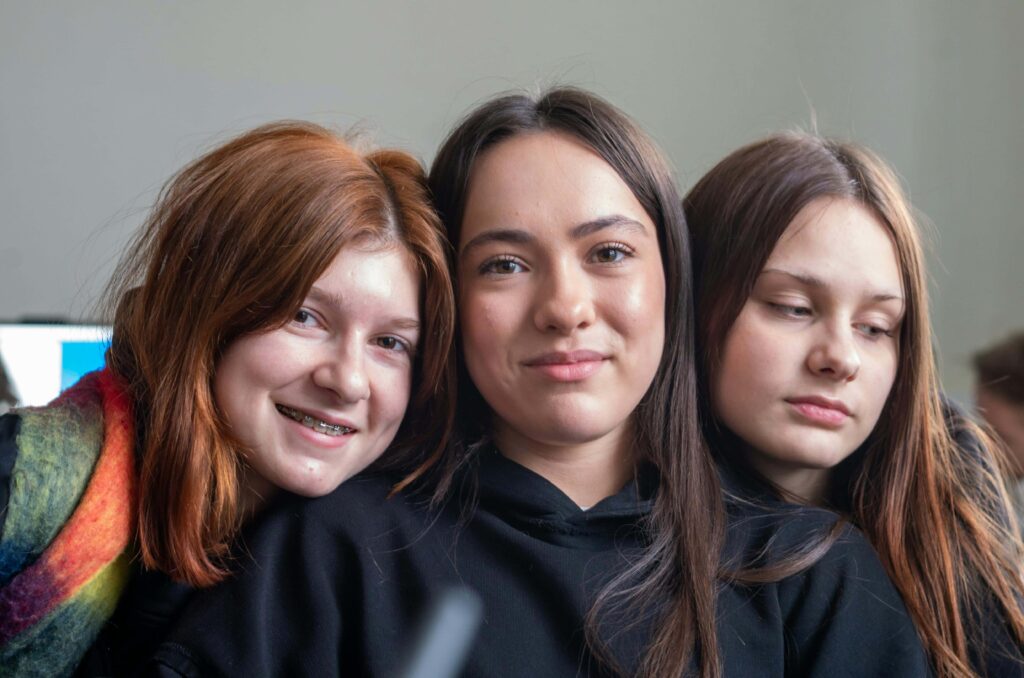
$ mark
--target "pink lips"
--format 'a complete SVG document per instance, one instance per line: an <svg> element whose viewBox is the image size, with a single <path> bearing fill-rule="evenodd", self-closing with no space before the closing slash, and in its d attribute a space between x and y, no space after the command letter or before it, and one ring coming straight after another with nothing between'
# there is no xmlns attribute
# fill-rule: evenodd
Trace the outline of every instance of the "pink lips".
<svg viewBox="0 0 1024 678"><path fill-rule="evenodd" d="M832 428L840 427L851 415L849 410L844 403L838 400L817 396L808 396L787 399L786 402L793 406L795 411L803 418L814 424Z"/></svg>
<svg viewBox="0 0 1024 678"><path fill-rule="evenodd" d="M524 364L528 367L535 369L551 379L563 382L575 382L587 379L599 370L607 358L599 352L587 350L576 350L567 352L552 352L543 354L527 360Z"/></svg>

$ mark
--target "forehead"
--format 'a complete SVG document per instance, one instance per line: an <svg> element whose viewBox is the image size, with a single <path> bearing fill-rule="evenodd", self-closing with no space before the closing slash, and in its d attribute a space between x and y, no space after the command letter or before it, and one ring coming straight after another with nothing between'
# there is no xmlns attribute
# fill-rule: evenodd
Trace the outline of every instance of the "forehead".
<svg viewBox="0 0 1024 678"><path fill-rule="evenodd" d="M781 266L800 270L834 283L846 283L874 289L886 289L900 295L902 288L902 277L893 240L889 231L871 210L858 202L843 198L818 198L801 209L783 233L768 259L767 267Z"/></svg>
<svg viewBox="0 0 1024 678"><path fill-rule="evenodd" d="M474 165L470 178L460 240L460 245L484 228L534 228L547 224L557 224L568 227L609 214L621 214L654 228L644 209L617 172L595 152L565 134L545 131L520 134L497 144L483 153Z"/></svg>
<svg viewBox="0 0 1024 678"><path fill-rule="evenodd" d="M418 291L420 283L419 268L415 259L405 246L395 242L370 246L352 243L343 247L314 284L309 294L327 296L332 302L348 306L365 302L369 306L384 303L394 306L403 306L414 308L418 305Z"/></svg>

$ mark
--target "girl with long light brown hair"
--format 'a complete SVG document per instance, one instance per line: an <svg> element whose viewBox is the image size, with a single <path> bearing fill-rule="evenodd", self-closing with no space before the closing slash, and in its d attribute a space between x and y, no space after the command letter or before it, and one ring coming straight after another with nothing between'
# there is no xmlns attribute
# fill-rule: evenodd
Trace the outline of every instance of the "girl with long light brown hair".
<svg viewBox="0 0 1024 678"><path fill-rule="evenodd" d="M983 432L942 403L933 353L921 237L909 205L893 172L875 155L860 146L797 133L777 134L733 152L701 179L683 201L693 237L701 403L705 430L714 452L751 481L744 492L830 507L846 515L870 540L907 605L938 676L1024 675L1021 546L1013 533L992 445Z"/></svg>
<svg viewBox="0 0 1024 678"><path fill-rule="evenodd" d="M278 493L321 497L389 451L380 463L425 470L444 447L451 420L453 372L448 368L455 313L443 235L427 196L423 169L412 157L398 151L359 152L335 134L311 123L283 122L257 128L223 144L190 164L168 182L141 232L126 253L110 286L114 334L105 369L87 376L45 408L16 410L0 419L0 451L11 495L0 511L0 665L18 675L69 674L103 627L79 674L122 674L146 656L193 587L207 587L230 577L237 563L232 556L237 530Z"/></svg>

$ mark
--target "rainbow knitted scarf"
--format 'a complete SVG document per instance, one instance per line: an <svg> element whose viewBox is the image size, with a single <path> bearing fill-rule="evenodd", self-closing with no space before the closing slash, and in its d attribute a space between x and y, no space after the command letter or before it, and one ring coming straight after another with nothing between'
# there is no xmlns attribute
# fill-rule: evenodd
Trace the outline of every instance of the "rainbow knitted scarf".
<svg viewBox="0 0 1024 678"><path fill-rule="evenodd" d="M130 573L129 544L134 535L136 483L133 450L133 428L128 398L116 377L108 370L89 374L46 407L17 410L22 422L17 440L18 454L12 474L8 512L0 545L0 675L70 675L113 611Z"/></svg>

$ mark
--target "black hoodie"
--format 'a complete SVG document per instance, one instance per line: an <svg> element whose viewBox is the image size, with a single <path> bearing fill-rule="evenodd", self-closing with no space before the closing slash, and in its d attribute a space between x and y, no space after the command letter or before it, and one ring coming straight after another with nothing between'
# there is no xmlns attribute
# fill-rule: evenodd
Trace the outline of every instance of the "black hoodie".
<svg viewBox="0 0 1024 678"><path fill-rule="evenodd" d="M327 497L311 500L288 498L267 514L245 540L250 556L239 558L237 577L195 597L149 669L157 675L308 676L396 676L423 608L431 597L451 584L466 584L484 601L484 620L463 675L528 677L605 675L584 642L583 621L597 591L644 545L641 522L652 509L657 476L650 471L585 512L547 480L493 451L481 455L476 510L466 511L460 501L430 512L421 497L405 492L385 502L392 481L379 475L355 478ZM754 587L723 586L718 597L718 636L726 676L928 676L927 660L903 605L868 543L851 527L816 565L781 582ZM762 552L781 554L803 542L809 531L829 530L836 516L821 510L740 504L731 507L727 553L740 560ZM620 612L606 617L600 629L613 655L627 671L634 670L649 638L649 615L641 615L629 626Z"/></svg>

